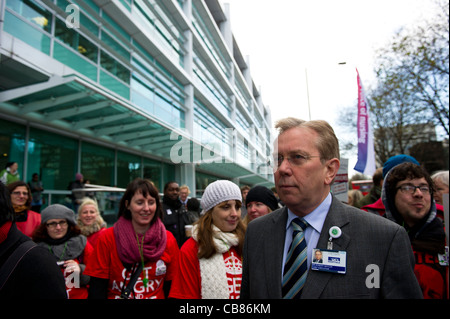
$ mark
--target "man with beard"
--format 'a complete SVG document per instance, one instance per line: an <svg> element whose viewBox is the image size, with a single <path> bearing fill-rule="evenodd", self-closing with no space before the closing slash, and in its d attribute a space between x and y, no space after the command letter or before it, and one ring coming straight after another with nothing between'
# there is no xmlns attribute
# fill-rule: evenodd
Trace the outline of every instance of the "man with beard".
<svg viewBox="0 0 450 319"><path fill-rule="evenodd" d="M416 164L407 162L397 165L388 172L385 178L382 193L382 200L386 210L384 217L402 226L407 231L415 257L415 266L414 271L421 287L424 299L447 299L446 282L446 266L441 257L445 255L445 233L443 224L438 216L435 202L433 197L434 185L430 176L424 168Z"/></svg>

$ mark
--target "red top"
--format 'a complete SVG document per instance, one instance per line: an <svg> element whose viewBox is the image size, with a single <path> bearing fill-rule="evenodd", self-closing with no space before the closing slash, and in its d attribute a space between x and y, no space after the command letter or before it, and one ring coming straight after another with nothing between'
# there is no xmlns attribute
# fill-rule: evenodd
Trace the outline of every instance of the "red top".
<svg viewBox="0 0 450 319"><path fill-rule="evenodd" d="M16 222L16 225L19 230L27 236L31 238L32 236L33 231L41 224L41 216L39 213L29 210L27 212L27 219L26 221Z"/></svg>
<svg viewBox="0 0 450 319"><path fill-rule="evenodd" d="M116 242L113 230L115 229L111 227L101 233L97 241L94 251L94 255L92 259L91 264L86 267L84 274L89 276L98 278L109 279L107 299L120 299L122 290L127 286L134 268L127 270L122 263L118 255ZM167 242L165 251L158 261L151 262L146 262L144 266L143 271L135 283L132 295L137 299L164 299L163 282L173 280L174 274L174 265L177 265L179 251L177 243L173 235L168 231L166 231L167 237ZM143 273L148 280L147 288L144 286L143 279Z"/></svg>
<svg viewBox="0 0 450 319"><path fill-rule="evenodd" d="M180 251L179 264L176 278L173 280L169 297L171 298L184 299L201 299L201 282L200 265L198 257L198 244L193 238L189 238L182 247ZM240 295L240 291L242 278L242 262L241 258L237 253L235 247L231 247L231 249L223 254L223 255L228 283L229 299L238 299Z"/></svg>
<svg viewBox="0 0 450 319"><path fill-rule="evenodd" d="M96 232L91 234L92 235L87 236L87 239L94 248L96 244L99 237L102 232L106 230L106 228L101 228L100 230Z"/></svg>
<svg viewBox="0 0 450 319"><path fill-rule="evenodd" d="M74 273L69 274L64 267L61 267L61 270L64 276L65 280L66 288L68 299L87 299L88 295L88 286L80 286L79 278L78 274ZM79 264L85 264L87 268L87 266L91 262L93 253L93 249L92 245L88 242L87 242L82 254L77 258L73 260Z"/></svg>

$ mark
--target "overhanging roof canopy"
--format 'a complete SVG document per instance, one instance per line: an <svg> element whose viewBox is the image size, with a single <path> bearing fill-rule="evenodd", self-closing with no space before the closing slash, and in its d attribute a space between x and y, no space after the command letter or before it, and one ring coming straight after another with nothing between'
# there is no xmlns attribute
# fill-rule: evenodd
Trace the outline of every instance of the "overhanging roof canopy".
<svg viewBox="0 0 450 319"><path fill-rule="evenodd" d="M200 147L207 147L191 139L186 132L170 127L162 121L126 100L75 75L65 77L53 76L47 81L11 89L0 92L0 111L33 122L63 130L81 136L86 136L96 140L138 151L158 158L164 161L170 161L172 147L183 138ZM238 179L241 183L256 184L272 184L267 178L235 163L198 163L196 168L205 172L231 179ZM175 131L176 140L170 136Z"/></svg>
<svg viewBox="0 0 450 319"><path fill-rule="evenodd" d="M4 112L39 123L68 131L74 134L91 137L95 139L133 149L156 156L167 159L169 158L171 148L178 140L171 140L170 136L174 129L170 128L161 121L125 100L102 89L76 76L63 77L52 77L46 82L0 92L0 98L1 108ZM184 132L180 130L177 135L185 136Z"/></svg>

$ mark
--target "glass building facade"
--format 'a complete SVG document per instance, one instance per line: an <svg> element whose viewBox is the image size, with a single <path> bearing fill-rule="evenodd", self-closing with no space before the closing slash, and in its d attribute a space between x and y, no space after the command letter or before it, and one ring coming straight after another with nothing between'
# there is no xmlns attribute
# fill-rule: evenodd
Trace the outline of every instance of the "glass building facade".
<svg viewBox="0 0 450 319"><path fill-rule="evenodd" d="M94 0L0 0L1 19L0 26L0 168L10 161L18 162L21 179L28 182L34 172L39 174L47 191L65 190L78 171L93 184L124 188L135 177L149 178L162 190L165 183L173 180L189 186L199 197L208 183L218 179L229 179L240 185L273 185L273 177L266 167L272 146L270 110L264 106L251 78L250 71L234 39L228 17L228 7L217 0L125 0L110 2Z"/></svg>

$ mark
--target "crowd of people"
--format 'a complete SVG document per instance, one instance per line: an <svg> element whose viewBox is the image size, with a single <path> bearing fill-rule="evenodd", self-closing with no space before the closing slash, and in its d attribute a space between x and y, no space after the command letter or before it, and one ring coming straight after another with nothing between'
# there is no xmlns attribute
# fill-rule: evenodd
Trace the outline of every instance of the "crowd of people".
<svg viewBox="0 0 450 319"><path fill-rule="evenodd" d="M273 163L276 188L272 189L259 185L240 187L231 181L217 180L206 187L200 200L190 196L190 187L171 180L164 186L162 199L156 186L150 180L138 178L130 182L120 202L117 221L109 229L102 217L96 200L83 193L71 197L73 205L51 204L41 211L43 186L37 173L28 184L18 178L17 163L8 163L0 183L0 298L14 298L25 294L27 298L112 299L140 299L167 298L190 299L325 298L421 298L448 299L448 257L445 252L446 241L444 232L442 195L448 192L448 171L441 171L431 175L411 156L401 154L391 158L373 175L373 186L367 196L349 193L349 203L341 203L330 191L340 165L339 144L331 126L326 121L305 121L293 118L286 118L275 123L279 133L274 145ZM369 286L367 268L368 264L379 267L379 276ZM83 176L78 173L72 187L76 189L82 188ZM313 257L320 253L320 264Z"/></svg>

